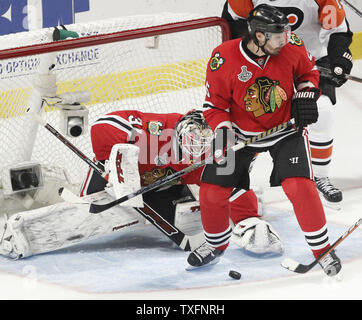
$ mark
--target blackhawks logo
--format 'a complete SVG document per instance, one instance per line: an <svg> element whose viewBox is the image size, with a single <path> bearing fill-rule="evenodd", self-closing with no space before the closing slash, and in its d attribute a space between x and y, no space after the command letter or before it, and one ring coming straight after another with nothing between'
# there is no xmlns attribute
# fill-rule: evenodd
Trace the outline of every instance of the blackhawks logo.
<svg viewBox="0 0 362 320"><path fill-rule="evenodd" d="M219 52L216 52L212 58L210 60L210 67L211 71L215 71L218 70L225 61L225 59L221 57Z"/></svg>
<svg viewBox="0 0 362 320"><path fill-rule="evenodd" d="M156 168L151 171L147 171L145 172L141 175L142 185L148 185L152 184L161 179L171 175L175 173L176 172L173 168L169 167L165 167L167 168ZM170 181L169 183L165 184L168 185L173 185L178 183L181 179L181 178Z"/></svg>
<svg viewBox="0 0 362 320"><path fill-rule="evenodd" d="M162 122L156 121L151 121L147 123L147 128L148 132L152 135L161 135L163 126Z"/></svg>
<svg viewBox="0 0 362 320"><path fill-rule="evenodd" d="M303 44L302 39L297 36L296 34L292 33L291 32L291 36L290 43L297 46L302 46Z"/></svg>
<svg viewBox="0 0 362 320"><path fill-rule="evenodd" d="M282 102L287 100L287 95L284 89L280 86L279 81L272 80L266 77L259 77L252 85L247 88L245 96L243 100L245 104L245 110L249 112L253 112L254 116L257 117L261 116L266 113L274 113L277 108L280 108Z"/></svg>

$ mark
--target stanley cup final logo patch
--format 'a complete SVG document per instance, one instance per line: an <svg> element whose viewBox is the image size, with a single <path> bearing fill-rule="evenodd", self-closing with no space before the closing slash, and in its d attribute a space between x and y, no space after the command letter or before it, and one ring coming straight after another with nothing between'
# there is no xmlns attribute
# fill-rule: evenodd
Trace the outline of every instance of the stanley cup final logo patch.
<svg viewBox="0 0 362 320"><path fill-rule="evenodd" d="M249 81L252 77L253 74L247 70L247 66L242 66L241 68L241 72L242 73L238 74L238 79L243 82L245 82Z"/></svg>

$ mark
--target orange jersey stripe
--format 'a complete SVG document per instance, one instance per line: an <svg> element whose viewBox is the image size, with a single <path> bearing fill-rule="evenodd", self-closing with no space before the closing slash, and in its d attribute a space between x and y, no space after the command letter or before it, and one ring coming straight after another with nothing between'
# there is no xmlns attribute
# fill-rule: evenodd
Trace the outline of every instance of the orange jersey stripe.
<svg viewBox="0 0 362 320"><path fill-rule="evenodd" d="M333 148L334 147L330 147L326 149L318 149L311 147L310 146L311 152L311 154L312 158L319 159L327 159L331 157Z"/></svg>
<svg viewBox="0 0 362 320"><path fill-rule="evenodd" d="M228 3L230 7L234 12L234 13L243 18L247 18L249 13L254 7L252 0L228 0Z"/></svg>
<svg viewBox="0 0 362 320"><path fill-rule="evenodd" d="M322 28L327 30L331 29L336 28L342 24L345 18L345 12L340 0L315 0L319 7L319 20L322 26Z"/></svg>

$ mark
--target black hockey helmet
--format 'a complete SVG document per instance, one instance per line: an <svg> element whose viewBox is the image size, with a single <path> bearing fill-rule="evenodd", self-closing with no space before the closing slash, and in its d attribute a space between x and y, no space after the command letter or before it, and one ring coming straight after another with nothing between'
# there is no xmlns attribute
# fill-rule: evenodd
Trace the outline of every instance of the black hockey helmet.
<svg viewBox="0 0 362 320"><path fill-rule="evenodd" d="M280 33L284 32L289 23L288 18L279 10L275 7L265 4L261 4L253 9L249 14L248 19L247 17L248 23L248 30L251 35L255 35L255 32L260 32L267 33L265 32L276 33Z"/></svg>
<svg viewBox="0 0 362 320"><path fill-rule="evenodd" d="M261 4L253 9L249 14L247 21L248 21L248 34L246 40L247 42L251 40L266 54L265 47L267 40L271 42L273 46L278 47L283 46L288 43L291 35L291 30L288 19L284 14L275 7L265 4ZM261 45L257 39L256 32L262 32L265 36L265 43Z"/></svg>

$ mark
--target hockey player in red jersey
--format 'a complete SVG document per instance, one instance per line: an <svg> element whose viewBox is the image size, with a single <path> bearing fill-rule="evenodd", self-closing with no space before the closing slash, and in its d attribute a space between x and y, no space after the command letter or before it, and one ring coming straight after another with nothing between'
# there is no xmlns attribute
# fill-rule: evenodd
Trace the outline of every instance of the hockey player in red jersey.
<svg viewBox="0 0 362 320"><path fill-rule="evenodd" d="M324 210L313 179L307 132L304 127L318 120L317 100L320 94L318 86L319 74L314 62L314 57L307 52L300 38L290 32L290 28L286 16L274 7L267 5L260 5L250 12L248 18L248 33L246 38L228 41L215 48L207 68L206 83L207 92L204 107L204 117L215 134L213 154L214 163L206 165L202 177L200 189L200 198L201 214L206 240L204 244L189 255L188 262L193 268L217 262L228 246L231 229L229 222L230 213L229 204L238 199L234 188L249 189L249 165L256 153L268 151L273 160L273 169L270 179L271 186L281 186L292 204L298 222L315 257L330 247ZM280 133L250 145L233 153L228 147L234 143L236 139L246 139L291 119L295 119L298 130L287 128ZM325 272L330 275L336 275L342 267L339 259L333 251L321 265Z"/></svg>
<svg viewBox="0 0 362 320"><path fill-rule="evenodd" d="M203 117L202 111L192 110L185 115L177 113L162 114L154 113L145 113L134 110L123 110L110 113L97 120L91 127L91 137L93 150L97 161L104 164L110 157L113 146L120 144L130 144L139 147L138 159L132 161L137 163L142 186L154 183L157 180L187 167L193 162L198 162L208 156L213 134ZM250 190L238 195L237 199L231 204L231 210L238 209L235 218L244 223L245 228L238 235L243 248L248 251L259 254L266 253L282 253L283 247L279 235L268 222L261 219L258 213L258 201L254 192ZM167 188L163 187L143 194L143 200L144 204L161 214L166 220L173 224L175 220L176 208L178 203L195 201L195 196L187 185L199 185L203 166L183 176ZM104 190L106 182L91 168L81 190L81 196ZM259 241L250 241L254 236L256 231L263 236ZM136 210L143 210L141 207Z"/></svg>
<svg viewBox="0 0 362 320"><path fill-rule="evenodd" d="M319 86L323 94L318 101L319 118L317 122L309 126L309 138L314 177L318 189L326 205L338 210L341 208L342 194L341 190L334 186L329 179L332 157L334 132L333 131L333 113L336 102L336 89L345 83L344 74L349 74L353 66L352 56L349 49L353 35L350 29L343 6L340 0L274 0L273 4L288 17L292 31L296 33L304 42L306 47L317 60L316 65L333 70L333 77L325 76L321 74ZM247 20L248 14L256 5L271 3L267 0L228 0L225 4L222 15L229 23L233 38L238 38L247 32Z"/></svg>

